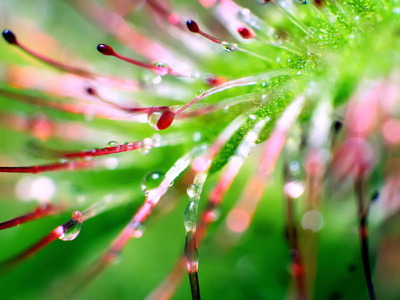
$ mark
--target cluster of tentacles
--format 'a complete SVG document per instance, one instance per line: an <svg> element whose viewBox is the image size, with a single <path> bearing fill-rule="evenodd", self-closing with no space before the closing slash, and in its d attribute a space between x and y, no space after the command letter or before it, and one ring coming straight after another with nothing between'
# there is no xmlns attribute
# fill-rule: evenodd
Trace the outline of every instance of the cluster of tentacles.
<svg viewBox="0 0 400 300"><path fill-rule="evenodd" d="M212 229L213 239L226 242L226 248L233 249L250 227L261 201L269 201L270 196L264 194L269 185L281 188L277 194L284 211L281 219L287 248L290 252L287 297L307 299L323 295L315 290L318 285L318 236L332 220L324 215L333 206L352 207L357 211L350 222L358 231L360 258L369 298L375 299L369 244L368 216L372 214L379 225L399 211L400 167L399 153L400 135L400 78L395 66L399 64L398 9L392 1L367 1L363 3L334 1L296 2L277 0L254 2L250 6L265 10L263 18L231 0L199 0L196 4L215 17L206 30L193 16L178 12L182 5L170 6L163 0L115 1L110 10L93 0L69 1L73 8L98 26L116 46L101 43L96 47L99 53L133 64L138 80L93 72L86 63L76 64L50 58L61 48L50 54L34 50L51 38L32 31L33 38L28 44L23 36L30 33L4 29L3 34L9 51L21 55L36 67L21 66L9 61L0 89L1 102L8 108L1 112L1 126L10 131L23 132L38 138L27 145L35 160L47 163L16 167L11 163L25 160L8 154L1 158L0 173L88 172L95 170L116 170L122 166L125 152L153 153L158 147L165 157L181 156L174 162L157 162L168 169L165 173L151 169L141 184L144 200L131 219L94 263L80 272L63 292L74 293L118 259L122 250L132 238L141 238L146 220L160 204L177 206L175 199L190 198L184 216L185 246L173 269L161 284L150 293L147 299L170 299L179 286L184 274L188 273L193 299L200 299L202 278L199 269L198 249ZM3 276L56 240L74 240L79 234L83 223L134 198L143 198L133 192L122 199L106 197L86 204L53 200L61 196L54 192L57 182L49 178L20 175L14 182L17 198L38 201L37 207L32 211L0 224L0 229L7 229L35 219L72 211L72 217L20 253L3 261L0 266ZM102 120L123 127L139 136L142 130L145 136L136 141L121 143L91 123ZM147 15L158 34L154 40L140 34L130 16L136 10ZM68 150L71 145L97 144L102 138L107 140L105 147L74 151ZM243 186L237 177L246 165L248 156L250 165L256 163ZM119 53L117 41L143 59L130 58ZM32 107L44 114L14 113L20 108ZM229 210L224 210L223 202L231 189L238 195L229 194ZM173 42L169 45L161 45L162 36L169 36ZM58 147L46 145L49 140L59 140ZM127 168L135 170L135 163L128 162ZM183 46L190 55L178 52ZM43 65L56 70L43 71ZM386 264L383 257L378 266Z"/></svg>

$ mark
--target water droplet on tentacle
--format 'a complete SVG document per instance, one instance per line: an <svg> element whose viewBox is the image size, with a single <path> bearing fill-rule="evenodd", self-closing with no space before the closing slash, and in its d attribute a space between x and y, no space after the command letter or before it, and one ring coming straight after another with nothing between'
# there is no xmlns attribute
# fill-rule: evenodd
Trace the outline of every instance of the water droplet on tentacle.
<svg viewBox="0 0 400 300"><path fill-rule="evenodd" d="M111 141L107 143L106 148L117 147L121 145L116 141Z"/></svg>
<svg viewBox="0 0 400 300"><path fill-rule="evenodd" d="M62 240L65 241L71 241L75 239L80 233L82 225L82 223L81 221L77 221L77 223L70 228L66 231L65 231L63 235L58 238Z"/></svg>
<svg viewBox="0 0 400 300"><path fill-rule="evenodd" d="M184 225L187 232L191 232L195 230L196 211L196 206L194 202L192 200L188 205L185 211L184 216Z"/></svg>
<svg viewBox="0 0 400 300"><path fill-rule="evenodd" d="M196 92L196 96L199 96L203 94L205 92L203 91L205 90L201 89Z"/></svg>
<svg viewBox="0 0 400 300"><path fill-rule="evenodd" d="M169 110L167 110L163 112L154 112L149 114L148 117L148 121L150 126L157 130L162 130L166 129L171 125L174 120L175 116L175 113Z"/></svg>
<svg viewBox="0 0 400 300"><path fill-rule="evenodd" d="M143 225L139 225L134 231L132 235L132 238L140 238L142 237L145 230L145 226Z"/></svg>
<svg viewBox="0 0 400 300"><path fill-rule="evenodd" d="M191 184L187 189L187 193L190 198L194 197L195 195L196 186L195 184Z"/></svg>
<svg viewBox="0 0 400 300"><path fill-rule="evenodd" d="M142 153L143 155L148 154L154 145L153 140L150 138L145 138L143 141L142 146L143 144Z"/></svg>
<svg viewBox="0 0 400 300"><path fill-rule="evenodd" d="M225 41L221 43L221 45L225 51L229 52L233 52L233 51L237 50L237 45L233 43L230 43Z"/></svg>
<svg viewBox="0 0 400 300"><path fill-rule="evenodd" d="M295 199L299 197L304 193L304 189L303 185L299 182L293 181L289 181L291 182L287 182L284 187L284 191L287 196L293 199Z"/></svg>
<svg viewBox="0 0 400 300"><path fill-rule="evenodd" d="M154 72L158 74L159 75L163 76L168 74L169 72L169 67L165 64L161 62L158 62L154 64Z"/></svg>
<svg viewBox="0 0 400 300"><path fill-rule="evenodd" d="M141 188L143 192L147 195L149 191L158 187L164 179L166 174L160 171L152 171L146 175L142 182Z"/></svg>

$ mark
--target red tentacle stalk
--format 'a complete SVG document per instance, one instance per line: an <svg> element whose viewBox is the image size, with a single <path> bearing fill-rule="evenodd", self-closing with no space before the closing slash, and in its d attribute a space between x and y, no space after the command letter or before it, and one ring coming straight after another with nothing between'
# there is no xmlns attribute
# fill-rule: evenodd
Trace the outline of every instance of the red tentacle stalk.
<svg viewBox="0 0 400 300"><path fill-rule="evenodd" d="M286 193L286 201L287 223L286 227L287 241L289 246L292 253L291 275L295 278L297 286L297 300L304 300L308 299L306 291L305 273L305 269L304 265L302 261L301 253L298 241L298 236L297 227L294 214L294 200L291 196Z"/></svg>
<svg viewBox="0 0 400 300"><path fill-rule="evenodd" d="M174 71L169 67L161 63L159 63L153 64L139 61L122 55L114 51L113 48L107 45L103 44L99 44L96 49L102 54L108 56L113 56L119 59L124 61L138 66L144 68L152 70L154 72L159 75L163 76L168 74L170 75L187 77Z"/></svg>
<svg viewBox="0 0 400 300"><path fill-rule="evenodd" d="M59 212L59 208L55 207L53 204L49 203L43 206L39 206L33 211L29 213L25 214L4 222L0 223L0 230L1 230L13 227L37 219L47 216L49 216Z"/></svg>
<svg viewBox="0 0 400 300"><path fill-rule="evenodd" d="M34 245L25 251L11 259L3 263L2 266L3 271L13 267L35 254L40 250L54 241L62 237L67 231L78 223L78 221L72 219L59 226L52 231L46 236Z"/></svg>
<svg viewBox="0 0 400 300"><path fill-rule="evenodd" d="M85 70L79 68L66 65L55 60L49 58L41 54L35 52L27 47L23 44L19 42L13 32L8 29L5 29L2 34L4 38L9 44L14 45L18 47L25 52L30 55L45 63L50 65L62 71L74 74L83 77L91 79L95 79L97 76L94 74Z"/></svg>
<svg viewBox="0 0 400 300"><path fill-rule="evenodd" d="M0 172L7 173L32 173L37 174L43 172L55 171L66 170L66 169L70 170L74 170L88 168L92 166L92 162L86 161L67 161L67 162L47 164L48 165L41 165L21 167L0 167Z"/></svg>
<svg viewBox="0 0 400 300"><path fill-rule="evenodd" d="M178 14L174 13L173 13L164 5L155 0L147 0L146 2L154 11L156 13L159 15L168 22L173 25L179 28L180 29L184 29L185 27L182 23Z"/></svg>
<svg viewBox="0 0 400 300"><path fill-rule="evenodd" d="M359 220L359 228L361 248L362 259L364 270L365 277L367 284L370 299L375 300L376 298L373 284L372 279L370 261L369 255L368 236L368 232L367 219L369 207L366 203L365 194L365 179L362 177L360 177L355 179L355 191L357 199Z"/></svg>

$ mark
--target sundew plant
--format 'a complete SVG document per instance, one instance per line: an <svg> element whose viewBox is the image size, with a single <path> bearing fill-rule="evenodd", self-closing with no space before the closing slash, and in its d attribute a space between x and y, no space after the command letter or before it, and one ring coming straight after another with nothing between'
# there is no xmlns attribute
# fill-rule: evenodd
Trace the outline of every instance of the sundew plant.
<svg viewBox="0 0 400 300"><path fill-rule="evenodd" d="M398 228L400 204L400 4L398 0L316 0L310 1L276 0L116 0L12 1L0 0L0 22L2 26L0 98L0 244L0 293L2 299L256 299L397 299L400 295L400 237Z"/></svg>

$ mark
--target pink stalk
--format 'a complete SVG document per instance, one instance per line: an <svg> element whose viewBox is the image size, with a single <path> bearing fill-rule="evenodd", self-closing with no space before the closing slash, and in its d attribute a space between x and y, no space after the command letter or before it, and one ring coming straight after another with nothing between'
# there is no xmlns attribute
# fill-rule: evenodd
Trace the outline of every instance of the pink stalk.
<svg viewBox="0 0 400 300"><path fill-rule="evenodd" d="M264 120L258 122L255 126L246 136L240 145L237 151L237 159L232 160L225 169L225 171L217 185L209 196L209 201L205 210L202 214L197 227L197 217L192 221L195 232L191 238L186 238L185 255L179 259L170 275L149 295L148 299L167 299L171 298L173 293L182 279L185 268L185 260L192 288L192 293L193 299L198 299L200 296L198 288L197 263L193 264L190 260L191 257L196 257L197 248L203 240L206 234L206 228L214 221L213 214L213 210L221 204L224 194L237 174L241 164L239 160L247 156L258 137L258 133L263 127L266 121ZM238 128L243 121L244 116L240 116L233 122L220 134L215 143L211 146L206 155L196 158L193 162L192 167L194 171L198 172L196 176L207 176L207 172L210 166L213 158ZM217 193L221 198L216 203L211 200Z"/></svg>
<svg viewBox="0 0 400 300"><path fill-rule="evenodd" d="M7 29L3 31L3 36L9 44L15 45L28 54L47 64L48 64L62 71L74 74L78 76L84 77L89 79L93 79L97 76L85 70L79 68L73 67L66 65L54 60L35 52L19 42L13 32Z"/></svg>
<svg viewBox="0 0 400 300"><path fill-rule="evenodd" d="M78 235L80 231L80 227L79 227L77 232L71 237L67 236L69 230L76 226L80 226L84 222L89 219L101 213L105 210L109 208L117 205L121 203L121 199L110 204L108 198L103 198L92 205L88 208L81 212L77 211L73 212L71 219L62 225L58 226L47 235L38 242L23 252L16 256L2 263L5 269L8 269L14 267L18 264L32 256L49 244L58 239L69 241L75 239Z"/></svg>
<svg viewBox="0 0 400 300"><path fill-rule="evenodd" d="M130 48L135 52L152 61L156 61L159 60L167 62L176 62L172 54L167 50L168 48L150 40L146 37L139 34L132 26L127 24L123 18L107 10L102 6L90 0L85 0L83 1L75 1L76 5L82 12L104 28L108 32L114 36L114 38Z"/></svg>
<svg viewBox="0 0 400 300"><path fill-rule="evenodd" d="M331 129L331 124L330 115L332 111L329 99L322 99L315 112L312 121L312 126L308 135L310 146L304 160L304 168L307 176L305 185L306 201L305 213L302 218L302 226L303 228L301 246L304 254L303 259L304 267L307 271L305 275L307 285L308 297L313 298L317 265L317 233L320 229L318 224L312 219L311 224L304 224L303 221L306 215L314 218L319 216L320 202L322 198L323 188L323 182L326 169L326 162L323 157L324 152L326 152L329 146L329 132Z"/></svg>
<svg viewBox="0 0 400 300"><path fill-rule="evenodd" d="M200 150L196 148L193 151L179 159L167 173L164 179L157 188L148 191L144 203L135 214L130 221L113 241L106 252L103 255L99 261L87 269L79 275L81 280L77 280L78 286L74 286L75 290L81 288L83 284L87 284L92 280L106 268L115 261L120 253L131 238L137 238L141 237L140 228L150 214L161 198L168 190L172 183L180 173L184 171L189 165L192 159Z"/></svg>
<svg viewBox="0 0 400 300"><path fill-rule="evenodd" d="M97 47L97 50L104 55L109 56L113 56L121 60L140 67L152 70L155 73L162 76L169 74L169 75L183 77L188 77L173 70L169 67L163 64L153 64L139 61L122 55L114 51L113 48L107 45L103 44L99 44Z"/></svg>
<svg viewBox="0 0 400 300"><path fill-rule="evenodd" d="M292 252L292 261L291 272L296 281L297 287L297 300L307 300L306 285L305 279L306 277L305 272L305 268L302 259L302 253L299 246L298 240L298 236L297 227L294 214L294 199L287 193L285 193L287 206L286 211L287 215L286 217L287 223L286 227L287 239L289 246Z"/></svg>
<svg viewBox="0 0 400 300"><path fill-rule="evenodd" d="M119 112L118 110L110 110L110 108L107 108L96 105L82 104L75 104L63 103L49 100L45 100L37 97L0 89L0 94L7 97L21 102L43 107L59 111L61 111L73 114L78 114L83 115L90 114L94 115L98 117L110 119L124 119L128 118L128 116Z"/></svg>
<svg viewBox="0 0 400 300"><path fill-rule="evenodd" d="M96 80L107 85L121 87L126 90L137 90L138 83L131 80L96 74L83 69L67 65L53 59L47 57L30 49L23 44L18 41L14 33L7 29L2 32L3 36L9 44L17 46L19 48L29 55L34 57L42 62L51 66L61 71L69 73L81 77L88 79Z"/></svg>
<svg viewBox="0 0 400 300"><path fill-rule="evenodd" d="M185 29L185 25L181 22L180 17L178 14L171 12L169 8L166 5L166 3L161 4L158 0L147 0L146 3L152 8L154 12L160 16L169 23L174 26L182 30Z"/></svg>
<svg viewBox="0 0 400 300"><path fill-rule="evenodd" d="M369 207L370 206L366 203L365 194L366 183L364 178L361 177L355 180L355 191L357 199L359 220L359 229L361 248L362 260L364 269L364 273L367 284L369 294L369 298L372 300L376 299L373 282L372 281L371 269L370 262L368 240L368 229L367 222Z"/></svg>
<svg viewBox="0 0 400 300"><path fill-rule="evenodd" d="M364 88L355 95L349 105L346 117L347 122L346 133L346 138L343 143L334 154L333 163L334 170L340 181L350 177L354 182L354 188L357 202L359 222L360 245L365 277L369 293L369 299L376 299L372 280L368 242L368 221L369 203L366 194L369 173L376 161L375 154L371 145L368 139L376 130L380 121L388 112L384 110L386 105L391 106L390 101L398 92L398 88L390 89L390 85L385 86L375 82L370 85L369 89L365 90Z"/></svg>
<svg viewBox="0 0 400 300"><path fill-rule="evenodd" d="M163 195L167 192L171 184L174 180L181 172L185 170L190 163L193 153L188 154L177 161L173 167L169 170L165 176L165 179L161 183L158 188L150 190L147 195L144 203L139 209L128 224L122 231L114 241L107 252L103 257L103 260L109 262L110 255L112 257L121 250L132 237L135 237L135 234L150 214L155 206Z"/></svg>
<svg viewBox="0 0 400 300"><path fill-rule="evenodd" d="M282 70L275 70L263 73L259 75L241 78L226 82L223 83L206 91L192 99L192 100L183 106L178 109L174 111L175 117L181 113L199 101L214 94L221 92L225 90L237 87L254 85L261 81L269 80L271 78L281 75L290 75L295 74L290 70L284 69Z"/></svg>
<svg viewBox="0 0 400 300"><path fill-rule="evenodd" d="M151 114L155 112L163 112L167 110L171 110L169 106L164 106L144 107L131 107L123 106L105 99L100 95L96 89L92 87L88 87L87 89L86 87L86 92L90 95L95 97L102 102L112 106L120 110L130 113L140 113Z"/></svg>
<svg viewBox="0 0 400 300"><path fill-rule="evenodd" d="M253 215L258 202L261 198L266 184L265 183L275 168L276 162L282 149L289 130L299 114L304 103L304 97L299 97L291 104L286 109L277 124L275 129L266 143L264 152L259 167L246 188L244 193L236 206L230 213L231 217L236 215L244 216L238 212L245 211L245 217L249 217ZM207 206L201 217L201 221L197 229L197 243L200 245L206 234L206 229L213 221L214 210L221 204L228 181L232 181L226 174L230 171L225 171L217 185L209 196L209 201ZM185 262L184 257L181 257L170 274L148 297L149 300L163 299L170 299L181 281L185 270ZM225 134L229 132L232 134L237 130L228 128L219 137L210 149L209 154L211 158L216 154L230 137L230 135ZM193 162L193 169L196 171L206 171L210 165L211 160L200 157ZM244 220L235 217L234 220L240 224L246 229L251 219ZM204 169L199 166L209 166ZM227 165L226 170L230 170Z"/></svg>
<svg viewBox="0 0 400 300"><path fill-rule="evenodd" d="M192 20L188 20L186 24L189 31L199 34L209 40L213 42L222 46L225 51L230 52L237 51L245 53L255 57L259 59L270 63L273 62L272 59L247 49L242 46L239 47L238 45L234 43L230 43L221 39L215 37L211 35L206 33L200 29L196 22Z"/></svg>
<svg viewBox="0 0 400 300"><path fill-rule="evenodd" d="M227 220L227 228L234 229L238 239L243 232L247 229L255 212L257 206L262 196L267 185L268 180L275 168L276 163L280 155L291 127L294 123L300 113L305 101L304 97L300 97L296 99L286 108L281 117L277 122L274 130L266 142L263 154L260 160L259 166L246 187L244 192L235 206L228 215Z"/></svg>
<svg viewBox="0 0 400 300"><path fill-rule="evenodd" d="M14 267L18 264L35 254L43 248L54 241L62 237L64 233L77 224L77 221L72 219L67 222L57 227L41 240L31 247L25 251L18 255L8 260L2 264L5 270Z"/></svg>

